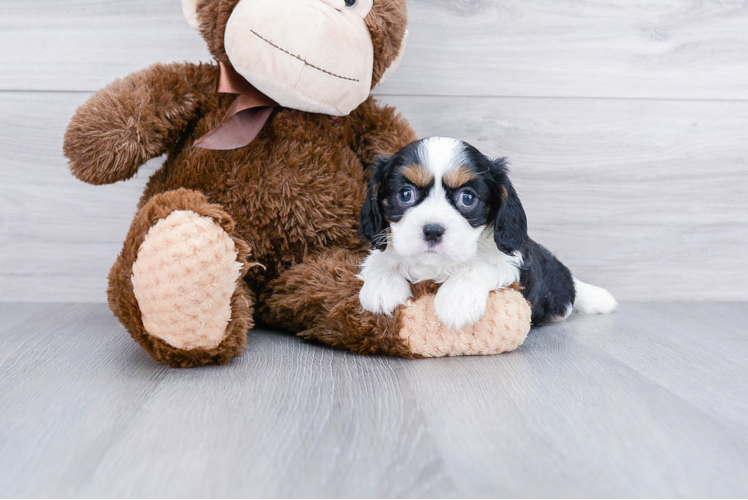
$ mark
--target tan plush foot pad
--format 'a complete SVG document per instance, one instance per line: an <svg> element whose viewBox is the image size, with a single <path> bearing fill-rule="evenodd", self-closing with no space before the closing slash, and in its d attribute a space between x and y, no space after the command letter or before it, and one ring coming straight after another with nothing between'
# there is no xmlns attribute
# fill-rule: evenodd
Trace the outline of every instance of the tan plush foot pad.
<svg viewBox="0 0 748 500"><path fill-rule="evenodd" d="M155 360L176 367L200 366L210 364L225 364L243 352L248 331L253 325L253 296L242 278L251 265L248 261L251 249L236 233L233 219L218 205L209 203L202 193L183 189L157 194L143 205L134 219L118 258L109 274L108 298L111 309L132 336ZM197 323L204 319L210 310L216 312L215 320L204 320L208 335L198 334ZM229 279L236 279L230 286L234 293L226 300ZM202 243L188 243L191 238L203 239ZM151 334L144 325L144 318L149 327L156 334ZM186 330L180 331L176 325L186 325ZM230 310L230 322L226 315L226 307ZM215 347L192 347L209 344Z"/></svg>
<svg viewBox="0 0 748 500"><path fill-rule="evenodd" d="M505 289L491 292L484 317L475 324L457 331L446 327L438 321L434 307L435 290L432 283L417 290L413 289L416 297L397 312L400 326L400 335L406 342L413 353L425 357L435 357L469 355L487 355L513 351L523 343L530 329L531 308L520 292L513 289Z"/></svg>
<svg viewBox="0 0 748 500"><path fill-rule="evenodd" d="M231 299L242 271L242 264L237 261L237 253L233 239L209 217L203 217L191 211L175 211L151 227L139 251L133 270L132 281L134 293L140 307L143 324L149 334L178 349L190 350L198 348L213 349L223 341L227 334L227 326L231 317Z"/></svg>

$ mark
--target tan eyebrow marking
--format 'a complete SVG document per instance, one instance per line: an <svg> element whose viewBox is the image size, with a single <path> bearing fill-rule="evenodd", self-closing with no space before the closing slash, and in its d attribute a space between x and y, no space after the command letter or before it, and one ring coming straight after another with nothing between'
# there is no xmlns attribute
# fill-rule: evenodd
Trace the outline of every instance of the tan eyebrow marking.
<svg viewBox="0 0 748 500"><path fill-rule="evenodd" d="M424 166L419 164L411 164L401 169L401 174L407 179L417 186L420 187L427 187L433 182L434 178L433 173Z"/></svg>
<svg viewBox="0 0 748 500"><path fill-rule="evenodd" d="M455 189L477 178L475 174L468 166L461 165L461 166L448 170L443 177L443 181L446 187L451 189Z"/></svg>

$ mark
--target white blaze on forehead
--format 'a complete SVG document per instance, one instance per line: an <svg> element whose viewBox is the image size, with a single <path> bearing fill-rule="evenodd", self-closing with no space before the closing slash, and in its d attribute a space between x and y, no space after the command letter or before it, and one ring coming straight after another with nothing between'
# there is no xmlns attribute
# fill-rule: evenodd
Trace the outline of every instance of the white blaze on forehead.
<svg viewBox="0 0 748 500"><path fill-rule="evenodd" d="M456 139L441 137L433 137L420 142L416 151L417 161L429 170L434 175L434 185L423 201L415 206L408 208L400 221L391 223L391 240L393 250L402 257L422 257L430 252L429 259L445 259L449 262L462 262L473 257L477 248L477 242L484 227L473 228L469 223L450 202L442 185L442 176L452 169L464 165L467 161L464 143ZM436 246L430 244L423 238L423 228L429 224L439 224L445 229L444 236ZM434 255L433 250L439 251Z"/></svg>
<svg viewBox="0 0 748 500"><path fill-rule="evenodd" d="M419 150L419 156L422 162L434 175L436 188L440 189L442 176L450 169L464 164L466 160L465 150L462 142L456 139L444 137L433 137L424 140L420 145Z"/></svg>

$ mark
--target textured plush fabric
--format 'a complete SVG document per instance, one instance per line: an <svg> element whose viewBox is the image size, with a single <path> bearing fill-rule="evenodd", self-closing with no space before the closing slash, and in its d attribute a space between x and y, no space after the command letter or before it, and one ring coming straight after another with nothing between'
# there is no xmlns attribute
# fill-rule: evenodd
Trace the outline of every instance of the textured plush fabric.
<svg viewBox="0 0 748 500"><path fill-rule="evenodd" d="M434 308L434 294L427 293L403 306L401 312L400 335L413 353L426 357L436 357L466 355L482 355L497 354L514 350L523 343L530 329L531 308L520 292L512 288L491 292L484 317L475 324L457 331L445 327L437 320Z"/></svg>
<svg viewBox="0 0 748 500"><path fill-rule="evenodd" d="M224 230L209 217L203 217L191 211L176 210L152 226L139 250L137 259L133 266L133 290L140 309L144 327L149 334L179 349L191 350L196 348L213 349L223 341L231 315L231 299L244 266L236 261L237 255L234 242Z"/></svg>
<svg viewBox="0 0 748 500"><path fill-rule="evenodd" d="M208 203L204 195L184 188L153 196L138 212L131 226L120 254L109 274L108 298L110 307L135 340L155 359L175 367L188 367L209 364L224 364L243 352L247 332L254 324L252 318L253 313L254 295L248 288L243 278L253 264L248 261L250 250L246 243L237 236L233 219L217 205ZM203 217L208 217L232 238L237 255L235 260L243 267L231 298L231 317L222 342L215 348L178 349L151 335L144 327L139 304L134 294L132 280L133 267L150 228L175 211L191 211Z"/></svg>

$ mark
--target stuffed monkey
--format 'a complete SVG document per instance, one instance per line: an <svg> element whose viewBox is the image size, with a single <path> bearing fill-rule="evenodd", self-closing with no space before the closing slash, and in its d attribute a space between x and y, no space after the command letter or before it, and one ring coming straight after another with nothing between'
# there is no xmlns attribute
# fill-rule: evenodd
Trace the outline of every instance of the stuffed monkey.
<svg viewBox="0 0 748 500"><path fill-rule="evenodd" d="M406 1L396 0L182 0L186 18L204 37L217 64L159 64L116 81L97 93L78 109L65 134L64 150L74 176L93 185L129 180L147 160L166 154L164 165L150 178L121 251L109 275L108 298L111 309L134 338L155 360L179 367L226 363L242 353L254 321L296 332L305 338L364 354L375 353L412 357L497 353L517 348L529 331L530 309L521 294L512 288L491 293L485 318L465 331L451 331L440 325L432 308L436 283L414 284L412 301L386 317L363 312L357 298L362 282L355 276L367 248L357 236L357 219L365 194L366 168L378 154L391 154L417 138L407 122L391 108L379 105L369 96L371 89L395 68L403 52L406 34Z"/></svg>

